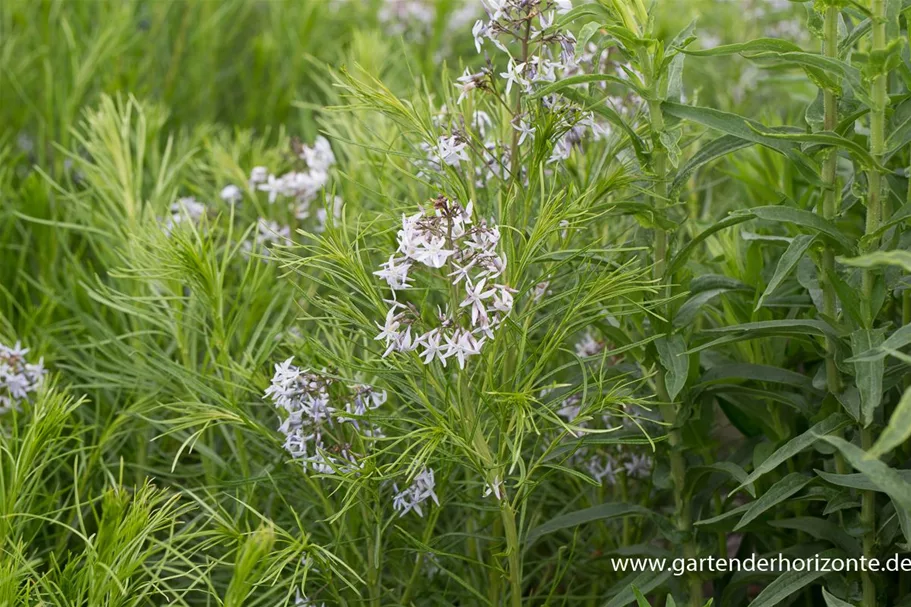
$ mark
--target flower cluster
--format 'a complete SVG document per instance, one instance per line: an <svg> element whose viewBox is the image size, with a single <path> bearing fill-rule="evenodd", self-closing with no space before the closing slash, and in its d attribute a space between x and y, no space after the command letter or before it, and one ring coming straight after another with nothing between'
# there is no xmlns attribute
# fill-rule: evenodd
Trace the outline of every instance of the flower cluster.
<svg viewBox="0 0 911 607"><path fill-rule="evenodd" d="M366 437L380 437L383 433L376 427L362 428L363 416L385 403L387 397L386 392L365 385L339 386L344 395L333 398L330 394L330 388L338 382L332 378L292 365L293 357L275 365L275 372L270 385L264 395L287 413L278 429L286 436L284 447L289 454L317 473L326 474L352 472L360 467L356 454L351 451L351 445L331 438L329 431L342 424L349 424Z"/></svg>
<svg viewBox="0 0 911 607"><path fill-rule="evenodd" d="M267 193L268 204L272 205L279 201L288 201L288 210L295 220L302 221L314 216L316 220L316 231L324 230L330 213L338 220L342 209L342 201L340 197L324 195L329 179L331 167L337 162L329 141L324 137L318 136L312 146L305 145L296 139L292 140L291 147L295 160L295 169L280 175L272 174L266 166L256 166L251 171L248 183L250 188ZM290 227L261 217L251 240L244 243L243 250L249 254L255 249L267 255L265 245L282 241L290 241ZM230 204L235 204L241 200L242 192L236 185L230 184L221 189L221 198ZM313 210L313 202L323 194L324 205Z"/></svg>
<svg viewBox="0 0 911 607"><path fill-rule="evenodd" d="M476 49L480 54L488 41L509 57L504 70L497 72L487 67L474 73L468 69L456 81L460 103L472 90L479 89L495 93L500 88L494 77L497 73L507 96L514 88L529 95L540 87L574 75L590 72L601 72L608 66L625 78L631 70L607 61L609 54L590 43L578 56L574 34L556 26L557 15L568 12L572 7L570 0L482 0L488 19L477 21L472 29ZM598 122L592 112L583 110L560 95L552 94L541 98L540 107L560 119L556 123L557 136L549 163L559 162L568 159L573 148L579 146L590 130L595 141L609 133L609 127ZM486 144L487 152L506 167L511 162L502 152L513 153L515 148L536 137L536 127L531 126L533 106L512 115L511 127L515 131L514 144L491 150ZM615 97L610 102L623 106L636 101ZM511 44L522 47L521 55L517 58L510 49Z"/></svg>
<svg viewBox="0 0 911 607"><path fill-rule="evenodd" d="M429 499L439 506L439 499L435 492L434 470L425 467L414 478L409 487L401 491L394 485L395 494L393 500L393 507L400 517L404 516L412 510L422 517L423 513L421 504Z"/></svg>
<svg viewBox="0 0 911 607"><path fill-rule="evenodd" d="M250 255L256 253L265 256L269 256L269 250L268 246L277 243L287 244L292 242L290 237L291 233L289 226L281 225L274 221L270 221L260 218L250 240L243 242L242 249L246 255Z"/></svg>
<svg viewBox="0 0 911 607"><path fill-rule="evenodd" d="M407 352L422 348L421 356L426 365L437 359L445 366L448 359L454 356L462 369L468 357L479 354L485 341L494 337L493 331L512 310L514 289L496 281L506 269L506 258L497 250L500 238L499 230L495 223L472 219L473 205L470 201L466 207L443 195L434 200L433 210L424 210L412 216L402 216L402 227L398 233L398 250L374 274L385 280L393 293L393 300L377 339L385 342L387 357L392 351ZM445 310L437 309L438 326L426 327L416 307L397 301L397 292L410 289L413 271L422 267L443 271L434 273L445 277L452 293L461 290L462 295L448 304Z"/></svg>
<svg viewBox="0 0 911 607"><path fill-rule="evenodd" d="M309 216L309 206L329 181L329 172L336 160L330 144L325 137L318 136L313 146L303 145L297 140L292 141L292 149L298 159L304 163L302 170L293 170L278 176L269 172L268 167L258 166L253 168L249 180L250 186L267 193L269 204L274 204L280 197L291 199L295 214L299 218Z"/></svg>
<svg viewBox="0 0 911 607"><path fill-rule="evenodd" d="M580 451L576 455L581 458L587 471L594 479L603 484L615 485L617 481L617 473L624 473L628 479L645 479L652 473L653 461L650 456L618 448L615 453L590 455Z"/></svg>
<svg viewBox="0 0 911 607"><path fill-rule="evenodd" d="M652 471L652 459L644 454L639 454L618 444L615 453L605 455L600 453L590 454L585 448L575 452L575 458L595 480L613 485L616 481L616 474L622 470L628 478L647 478ZM610 413L601 415L601 420L605 427L616 427L618 423L628 430L641 430L641 426L655 423L648 410L637 405L626 405L622 413ZM582 409L582 399L577 393L563 400L557 413L575 426L581 428L587 428L591 423L586 419L579 419Z"/></svg>
<svg viewBox="0 0 911 607"><path fill-rule="evenodd" d="M430 35L438 15L439 2L435 0L382 0L377 15L377 19L387 35L394 37L405 36L411 39L420 40ZM448 24L452 29L457 30L471 23L478 13L479 8L476 0L465 0L460 4L455 2L455 8L448 14ZM344 2L337 2L340 8Z"/></svg>
<svg viewBox="0 0 911 607"><path fill-rule="evenodd" d="M19 403L37 390L41 384L46 373L42 358L35 364L27 363L25 357L29 350L21 347L21 342L17 342L12 348L0 343L0 414L5 413L13 409L18 409Z"/></svg>
<svg viewBox="0 0 911 607"><path fill-rule="evenodd" d="M170 216L161 220L162 228L167 235L170 235L176 227L184 221L188 221L194 225L199 223L206 214L207 210L206 205L198 201L193 196L180 198L170 206Z"/></svg>

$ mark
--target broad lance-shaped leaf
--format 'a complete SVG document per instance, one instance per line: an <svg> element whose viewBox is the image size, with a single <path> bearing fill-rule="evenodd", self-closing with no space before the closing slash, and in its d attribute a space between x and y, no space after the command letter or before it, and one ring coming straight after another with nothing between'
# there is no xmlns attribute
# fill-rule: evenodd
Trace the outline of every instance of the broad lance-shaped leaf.
<svg viewBox="0 0 911 607"><path fill-rule="evenodd" d="M715 233L725 228L751 220L751 216L730 216L708 228L695 237L682 248L672 259L668 267L668 274L673 274L683 266L689 256L698 246L702 242Z"/></svg>
<svg viewBox="0 0 911 607"><path fill-rule="evenodd" d="M757 143L782 154L790 160L792 165L804 179L815 185L823 185L819 178L820 170L819 163L803 153L797 143L763 135L768 129L760 123L738 115L710 108L687 105L670 101L666 101L661 104L662 111L666 114L689 122L693 122L752 143Z"/></svg>
<svg viewBox="0 0 911 607"><path fill-rule="evenodd" d="M577 44L583 47L587 44L591 37L601 28L601 24L595 21L587 23L579 30L579 34L577 38Z"/></svg>
<svg viewBox="0 0 911 607"><path fill-rule="evenodd" d="M594 82L608 82L620 85L634 93L639 94L645 93L630 80L621 78L616 76L597 74L583 74L566 78L548 85L542 88L528 97L531 99L541 98L556 92L560 92L567 88L581 84L586 84Z"/></svg>
<svg viewBox="0 0 911 607"><path fill-rule="evenodd" d="M679 191L693 172L713 161L740 149L751 146L753 142L731 135L723 135L701 147L677 172L671 187L671 194Z"/></svg>
<svg viewBox="0 0 911 607"><path fill-rule="evenodd" d="M774 274L767 287L755 306L755 310L759 310L763 305L766 298L772 294L797 265L801 258L805 255L808 248L812 245L816 238L815 235L800 234L794 238L783 255L779 260Z"/></svg>
<svg viewBox="0 0 911 607"><path fill-rule="evenodd" d="M813 480L813 478L796 472L788 475L777 482L755 501L751 503L749 508L733 530L737 531L754 520L763 513L797 493Z"/></svg>
<svg viewBox="0 0 911 607"><path fill-rule="evenodd" d="M708 127L753 143L757 143L781 153L789 159L793 167L811 184L821 185L819 164L804 153L796 143L762 135L762 133L769 130L760 123L735 114L709 108L686 105L670 101L666 101L661 104L662 109L667 115Z"/></svg>
<svg viewBox="0 0 911 607"><path fill-rule="evenodd" d="M847 251L853 251L855 247L854 242L840 231L835 224L820 217L816 214L806 210L778 205L770 205L736 212L732 215L750 215L760 219L777 222L793 224L819 234L838 244L843 249Z"/></svg>
<svg viewBox="0 0 911 607"><path fill-rule="evenodd" d="M769 525L777 528L790 529L802 531L814 538L827 541L851 556L860 556L861 550L858 541L847 533L840 525L821 518L811 517L799 517L791 519L769 521Z"/></svg>
<svg viewBox="0 0 911 607"><path fill-rule="evenodd" d="M717 463L701 466L690 467L686 471L685 485L688 487L688 491L692 491L697 486L697 482L702 476L716 472L723 472L738 482L742 482L746 481L748 475L743 468L732 462L717 462ZM745 488L750 495L755 497L755 487L751 484L747 484Z"/></svg>
<svg viewBox="0 0 911 607"><path fill-rule="evenodd" d="M904 392L899 403L893 412L888 424L868 453L872 457L880 457L901 445L911 437L911 387Z"/></svg>
<svg viewBox="0 0 911 607"><path fill-rule="evenodd" d="M676 328L684 327L691 323L703 309L705 305L720 295L725 293L736 292L753 293L753 288L737 280L719 275L709 275L697 276L690 284L691 297L674 313L673 324Z"/></svg>
<svg viewBox="0 0 911 607"><path fill-rule="evenodd" d="M761 321L704 330L701 335L709 335L720 334L724 336L691 349L689 353L697 352L714 347L718 345L770 336L785 336L797 338L804 338L808 335L814 335L833 338L838 346L843 347L838 334L826 321L814 319L781 319L783 320Z"/></svg>
<svg viewBox="0 0 911 607"><path fill-rule="evenodd" d="M773 366L749 363L732 363L713 367L706 371L700 378L697 386L704 386L719 383L728 383L740 381L760 381L792 386L804 389L813 390L811 378L803 374Z"/></svg>
<svg viewBox="0 0 911 607"><path fill-rule="evenodd" d="M603 504L580 510L556 517L529 531L527 535L525 545L529 546L545 535L552 533L559 530L574 527L594 521L600 521L629 516L652 516L653 512L639 505L613 502Z"/></svg>
<svg viewBox="0 0 911 607"><path fill-rule="evenodd" d="M888 265L897 266L908 272L911 272L911 251L897 250L890 251L879 251L851 258L838 257L837 262L854 267L869 268L884 265Z"/></svg>
<svg viewBox="0 0 911 607"><path fill-rule="evenodd" d="M852 466L861 473L882 492L890 496L895 504L896 508L902 508L911 513L911 483L907 482L898 471L891 468L879 460L874 458L855 445L835 436L827 435L819 435L818 438L827 442L837 448Z"/></svg>
<svg viewBox="0 0 911 607"><path fill-rule="evenodd" d="M661 107L664 112L679 119L691 121L750 142L763 145L787 155L799 150L798 144L765 136L762 133L768 130L765 126L758 122L738 115L710 108L693 106L672 102L664 102Z"/></svg>
<svg viewBox="0 0 911 607"><path fill-rule="evenodd" d="M882 402L883 384L883 378L885 366L882 359L855 362L855 381L861 398L861 422L865 428L872 423L875 411ZM852 351L856 354L868 351L882 344L883 340L883 334L881 330L860 329L851 334Z"/></svg>
<svg viewBox="0 0 911 607"><path fill-rule="evenodd" d="M725 288L718 288L699 292L693 295L679 308L674 316L673 321L674 327L679 328L687 326L696 319L699 312L704 310L706 305L720 295L733 292L742 291Z"/></svg>
<svg viewBox="0 0 911 607"><path fill-rule="evenodd" d="M825 570L810 568L799 571L795 568L782 574L776 578L750 603L750 607L774 607L785 604L787 598L829 573ZM839 549L830 549L818 555L822 559L842 558L843 554Z"/></svg>
<svg viewBox="0 0 911 607"><path fill-rule="evenodd" d="M613 18L606 8L596 3L587 3L575 7L566 13L558 17L556 24L557 28L562 28L576 20L583 17L592 17L597 19L612 20Z"/></svg>
<svg viewBox="0 0 911 607"><path fill-rule="evenodd" d="M792 439L776 451L758 466L732 493L736 493L747 485L753 483L767 473L773 470L779 465L812 445L822 436L830 434L848 425L851 420L841 413L835 413L812 427L806 432Z"/></svg>
<svg viewBox="0 0 911 607"><path fill-rule="evenodd" d="M745 42L723 45L721 45L708 49L687 49L680 51L688 55L708 57L715 56L725 56L749 52L800 52L804 50L798 45L794 43L783 39L775 38L761 38Z"/></svg>
<svg viewBox="0 0 911 607"><path fill-rule="evenodd" d="M819 437L838 448L852 466L859 471L872 486L877 490L887 494L894 505L897 517L907 544L911 544L911 483L906 479L909 471L892 469L878 459L872 457L856 446L838 437L831 436ZM824 478L828 476L817 470L817 474ZM834 475L844 477L853 475Z"/></svg>
<svg viewBox="0 0 911 607"><path fill-rule="evenodd" d="M669 399L673 402L685 385L689 369L689 358L686 353L686 344L682 336L678 334L666 336L655 341L656 348L658 352L660 362L666 371L665 383Z"/></svg>
<svg viewBox="0 0 911 607"><path fill-rule="evenodd" d="M864 361L863 362L881 359L888 355L890 350L897 350L911 343L911 324L902 327L897 330L880 344L878 346L864 352L857 354L845 361L853 363Z"/></svg>
<svg viewBox="0 0 911 607"><path fill-rule="evenodd" d="M826 587L822 589L822 594L826 604L826 607L854 607L853 605L836 597L827 591Z"/></svg>
<svg viewBox="0 0 911 607"><path fill-rule="evenodd" d="M733 518L737 517L748 510L751 504L745 504L726 511L719 515L714 516L707 519L701 519L693 524L697 527L705 527L709 531L731 531L733 527L729 524L723 525L719 524Z"/></svg>
<svg viewBox="0 0 911 607"><path fill-rule="evenodd" d="M804 68L811 77L818 75L820 71L844 80L850 87L857 98L869 106L872 105L861 75L860 71L851 65L840 60L813 53L791 51L782 53L764 52L751 55L751 58L764 59L773 59L786 64L796 65Z"/></svg>
<svg viewBox="0 0 911 607"><path fill-rule="evenodd" d="M843 137L837 133L824 131L813 133L782 133L766 130L760 133L765 136L805 144L815 144L840 148L852 153L859 162L866 168L887 171L887 169L877 162L872 156L867 149L850 139Z"/></svg>
<svg viewBox="0 0 911 607"><path fill-rule="evenodd" d="M624 607L637 600L632 589L636 588L642 593L649 593L662 586L672 573L671 569L666 571L647 571L640 573L631 578L625 578L621 583L617 585L621 590L603 605L606 607Z"/></svg>
<svg viewBox="0 0 911 607"><path fill-rule="evenodd" d="M827 482L834 485L864 491L881 491L878 486L861 473L852 473L844 474L832 473L821 470L814 470L817 475ZM894 471L906 482L911 484L911 470L899 469Z"/></svg>
<svg viewBox="0 0 911 607"><path fill-rule="evenodd" d="M721 56L739 54L751 59L777 60L780 64L800 66L816 82L828 89L840 90L839 81L845 77L853 88L862 87L859 71L843 62L816 54L804 52L800 46L784 40L769 38L762 38L742 43L723 45L710 49L690 51L684 51L695 56ZM866 93L860 90L860 96Z"/></svg>
<svg viewBox="0 0 911 607"><path fill-rule="evenodd" d="M637 607L651 607L650 603L636 586L631 586L631 590L632 590L635 597L637 603Z"/></svg>

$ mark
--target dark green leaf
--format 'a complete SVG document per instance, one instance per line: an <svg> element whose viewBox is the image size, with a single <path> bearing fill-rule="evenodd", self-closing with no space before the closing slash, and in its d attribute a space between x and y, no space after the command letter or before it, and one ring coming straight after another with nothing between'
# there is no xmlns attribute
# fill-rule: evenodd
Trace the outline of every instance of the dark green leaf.
<svg viewBox="0 0 911 607"><path fill-rule="evenodd" d="M738 215L736 216L730 216L703 231L683 247L672 259L668 268L668 274L673 274L681 268L689 256L698 245L713 234L725 228L742 223L751 219L749 216Z"/></svg>
<svg viewBox="0 0 911 607"><path fill-rule="evenodd" d="M810 517L798 517L798 518L770 521L769 525L775 527L802 531L814 538L827 541L851 556L859 556L861 552L857 540L852 537L839 525L820 518Z"/></svg>
<svg viewBox="0 0 911 607"><path fill-rule="evenodd" d="M838 437L819 435L819 438L838 448L852 466L861 473L881 491L889 495L895 503L896 507L911 511L911 483L907 482L898 471L891 468L879 460L871 457L858 447Z"/></svg>
<svg viewBox="0 0 911 607"><path fill-rule="evenodd" d="M530 530L527 535L525 545L530 546L543 536L559 530L574 527L594 521L600 521L631 516L652 516L652 512L646 508L633 504L610 502L556 517L541 525Z"/></svg>
<svg viewBox="0 0 911 607"><path fill-rule="evenodd" d="M746 482L748 475L743 468L732 462L718 462L713 464L688 468L686 472L686 483L692 490L698 480L705 475L717 472L723 472L735 480L741 483ZM755 497L755 487L751 484L747 484L743 486L751 496Z"/></svg>
<svg viewBox="0 0 911 607"><path fill-rule="evenodd" d="M638 574L627 584L622 585L622 590L605 603L604 607L623 607L633 602L636 598L631 588L637 588L642 592L649 593L663 585L667 579L671 576L671 571L647 571Z"/></svg>
<svg viewBox="0 0 911 607"><path fill-rule="evenodd" d="M812 379L802 374L775 366L747 363L734 363L714 367L705 372L699 380L699 386L721 382L742 381L757 381L768 382L792 386L805 389L812 389Z"/></svg>
<svg viewBox="0 0 911 607"><path fill-rule="evenodd" d="M754 310L758 310L763 304L766 298L772 294L797 265L801 258L805 255L808 248L812 245L816 238L815 235L802 234L795 237L790 244L785 252L779 260L774 274L768 285L756 305Z"/></svg>
<svg viewBox="0 0 911 607"><path fill-rule="evenodd" d="M742 489L749 483L753 483L767 473L777 468L780 464L793 457L802 451L810 447L818 440L819 436L824 436L835 432L848 425L851 421L841 413L835 413L815 425L806 432L790 440L760 464L735 491Z"/></svg>
<svg viewBox="0 0 911 607"><path fill-rule="evenodd" d="M826 588L822 588L822 593L827 607L854 607L853 605L836 597L830 593L828 591Z"/></svg>
<svg viewBox="0 0 911 607"><path fill-rule="evenodd" d="M857 354L845 362L871 361L884 358L888 354L887 350L897 350L911 343L911 325L905 325L897 330L877 347L867 351Z"/></svg>
<svg viewBox="0 0 911 607"><path fill-rule="evenodd" d="M851 258L838 257L837 262L854 267L869 268L885 265L897 266L908 272L911 272L911 252L900 250L895 250L891 251L879 251Z"/></svg>
<svg viewBox="0 0 911 607"><path fill-rule="evenodd" d="M659 355L659 360L666 371L665 382L669 398L673 402L685 385L689 369L689 358L686 354L686 344L682 336L678 334L672 334L654 341Z"/></svg>
<svg viewBox="0 0 911 607"><path fill-rule="evenodd" d="M723 135L701 147L690 159L679 168L671 186L671 194L678 193L694 171L711 162L740 149L754 145L750 141L731 135Z"/></svg>
<svg viewBox="0 0 911 607"><path fill-rule="evenodd" d="M806 210L777 205L772 205L748 209L734 214L751 215L764 220L792 224L822 235L841 246L846 251L854 251L854 242L846 236L832 223L820 217L816 214Z"/></svg>
<svg viewBox="0 0 911 607"><path fill-rule="evenodd" d="M528 99L537 99L555 93L561 92L565 89L573 86L595 82L609 82L620 85L639 95L643 95L643 91L630 80L621 78L616 76L600 74L581 74L583 75L572 76L558 81L548 85L534 92Z"/></svg>
<svg viewBox="0 0 911 607"><path fill-rule="evenodd" d="M868 453L872 457L880 457L906 442L911 436L911 387L905 391L892 414L888 424Z"/></svg>
<svg viewBox="0 0 911 607"><path fill-rule="evenodd" d="M855 362L855 381L860 395L861 407L861 417L860 421L865 428L872 423L876 409L880 406L882 400L883 388L884 362L881 358L877 360ZM883 334L881 330L875 330L861 329L851 334L852 351L856 354L866 352L881 345L883 341Z"/></svg>
<svg viewBox="0 0 911 607"><path fill-rule="evenodd" d="M734 529L736 531L744 527L763 513L796 494L812 481L812 478L796 472L786 476L774 484L765 493L752 503Z"/></svg>
<svg viewBox="0 0 911 607"><path fill-rule="evenodd" d="M812 570L806 571L789 570L775 579L750 603L750 607L774 607L785 603L787 598L827 574L825 570ZM842 556L841 550L831 549L819 554L820 558L833 558Z"/></svg>

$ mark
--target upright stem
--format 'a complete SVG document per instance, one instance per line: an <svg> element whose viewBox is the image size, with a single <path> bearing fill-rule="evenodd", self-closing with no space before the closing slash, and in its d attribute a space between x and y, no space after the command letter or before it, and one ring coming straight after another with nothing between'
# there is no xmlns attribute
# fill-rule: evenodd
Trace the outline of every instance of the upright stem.
<svg viewBox="0 0 911 607"><path fill-rule="evenodd" d="M837 177L836 179L837 151L833 148L824 162L822 180L824 184L823 201L818 211L826 221L831 221L835 218L837 201L836 197ZM822 254L821 280L823 291L823 313L830 318L835 318L837 313L835 288L830 278L835 272L834 251L826 245ZM826 374L828 391L834 395L842 391L842 380L835 362L836 343L834 338L828 337L826 341ZM825 15L825 34L824 51L826 56L835 58L837 54L838 34L837 27L839 11L835 6L828 6ZM834 93L829 90L824 90L824 130L833 132L837 126L837 100Z"/></svg>
<svg viewBox="0 0 911 607"><path fill-rule="evenodd" d="M879 164L883 160L885 128L885 115L887 96L887 74L880 74L873 81L871 94L872 102L870 124L870 153ZM868 173L868 199L866 221L866 234L873 234L879 229L882 219L881 174L874 166ZM862 498L861 523L864 530L863 543L864 556L869 558L873 556L876 532L875 493L871 491L864 491ZM871 12L872 30L872 52L883 51L887 45L886 37L885 0L872 0ZM873 269L864 270L862 281L863 299L867 321L872 324L875 312L872 305L873 292L876 275ZM876 588L871 575L865 571L862 575L863 595L863 607L876 607ZM872 447L874 440L873 431L869 428L861 428L862 447L867 450ZM878 247L878 242L871 242L869 246L872 250Z"/></svg>
<svg viewBox="0 0 911 607"><path fill-rule="evenodd" d="M911 286L907 286L902 292L902 324L903 326L911 324ZM905 389L911 388L911 371L905 375L904 382Z"/></svg>
<svg viewBox="0 0 911 607"><path fill-rule="evenodd" d="M659 364L656 384L658 397L662 404L662 416L670 426L669 435L670 463L674 489L677 528L686 538L684 546L684 556L691 559L696 557L697 551L692 535L691 508L684 495L686 466L684 455L682 434L678 425L679 403L672 403L666 388L666 372ZM665 209L668 192L667 159L664 150L655 144L652 167L656 176L655 194L653 200L656 215L661 215ZM668 278L666 274L666 263L668 240L668 232L657 224L654 231L654 266L653 275L662 287L659 292L663 297L669 294ZM649 101L649 109L652 131L660 134L665 127L660 101ZM698 576L694 575L690 578L690 606L702 607L702 584ZM648 65L646 56L643 61L643 65Z"/></svg>
<svg viewBox="0 0 911 607"><path fill-rule="evenodd" d="M884 151L885 121L885 114L887 98L887 74L880 74L873 81L871 95L873 105L870 115L870 151L875 160L881 163ZM866 216L866 233L871 234L879 229L882 219L882 202L881 198L882 176L875 167L868 170L868 200ZM872 52L883 51L886 47L885 0L872 0ZM867 308L867 318L872 318L871 298L876 274L874 269L864 270L862 286L864 295L864 304ZM874 250L879 244L872 241L869 246Z"/></svg>
<svg viewBox="0 0 911 607"><path fill-rule="evenodd" d="M822 173L824 188L822 203L817 212L827 221L833 221L837 213L837 151L833 147L824 163ZM823 292L823 313L829 318L837 318L837 295L831 279L835 272L834 251L826 245L822 253L820 279ZM836 338L828 336L826 340L826 373L827 389L830 394L839 394L843 388L842 378L836 364L835 358L837 347ZM828 6L825 13L825 38L822 50L827 57L837 58L839 10L833 6ZM823 89L824 109L824 130L835 131L838 122L837 99L832 91ZM840 452L835 455L837 472L844 474L849 472L849 467Z"/></svg>
<svg viewBox="0 0 911 607"><path fill-rule="evenodd" d="M509 571L509 578L511 589L510 606L515 607L521 607L522 602L521 583L520 548L515 517L515 510L505 495L500 502L501 518L503 522L505 539L507 544Z"/></svg>
<svg viewBox="0 0 911 607"><path fill-rule="evenodd" d="M875 491L864 491L862 497L861 525L864 530L863 541L863 553L868 559L873 556L876 532L875 499ZM863 592L863 607L876 607L876 587L872 576L867 570L861 573ZM862 446L864 450L868 450L874 445L873 434L869 428L864 428L862 432Z"/></svg>

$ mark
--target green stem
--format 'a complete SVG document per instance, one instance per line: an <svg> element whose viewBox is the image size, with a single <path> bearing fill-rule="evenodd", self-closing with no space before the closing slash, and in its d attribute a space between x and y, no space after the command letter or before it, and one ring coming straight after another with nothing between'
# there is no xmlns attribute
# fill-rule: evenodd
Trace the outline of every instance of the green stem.
<svg viewBox="0 0 911 607"><path fill-rule="evenodd" d="M509 569L509 578L511 589L510 606L515 607L521 607L522 601L522 594L520 552L520 548L515 517L515 512L512 505L504 495L500 503L501 519L502 519L507 546Z"/></svg>
<svg viewBox="0 0 911 607"><path fill-rule="evenodd" d="M861 523L864 532L863 537L863 555L869 559L874 556L876 529L875 502L875 491L863 491L862 498ZM863 607L876 607L876 587L872 575L867 570L861 573L863 592ZM869 429L862 429L862 446L864 450L868 450L874 445L873 432Z"/></svg>
<svg viewBox="0 0 911 607"><path fill-rule="evenodd" d="M873 80L871 93L872 103L870 118L870 153L880 164L884 155L885 115L887 96L887 74L880 74ZM868 170L868 199L866 219L866 234L871 234L877 231L882 221L882 202L881 198L882 176L875 167ZM885 0L872 0L872 52L883 51L886 47ZM871 302L876 272L873 268L864 271L862 285L867 319L872 323L873 312ZM878 246L878 238L869 243L869 250L875 250Z"/></svg>
<svg viewBox="0 0 911 607"><path fill-rule="evenodd" d="M628 484L625 472L621 472L619 475L618 482L621 494L621 500L624 504L629 503ZM622 524L622 546L625 547L631 545L631 530L629 524L629 517L623 517Z"/></svg>
<svg viewBox="0 0 911 607"><path fill-rule="evenodd" d="M873 80L871 94L872 102L870 122L870 153L879 164L883 161L885 129L885 114L887 98L887 74L880 74ZM882 218L882 203L881 199L882 177L878 169L874 167L868 171L868 199L866 221L866 234L873 234L879 229ZM862 497L861 523L864 531L863 542L864 556L869 558L873 556L876 532L875 494L871 491L864 491ZM871 7L872 37L872 52L882 52L887 47L886 32L885 0L872 0ZM862 281L863 301L866 322L872 327L876 311L872 307L873 292L876 275L875 269L864 270ZM863 607L876 607L876 588L871 575L865 571L862 575L863 597ZM869 428L861 428L862 446L866 451L872 447L874 440L873 431ZM879 247L878 239L874 239L869 245L869 250L874 250Z"/></svg>
<svg viewBox="0 0 911 607"><path fill-rule="evenodd" d="M688 558L695 558L697 554L696 546L693 539L690 502L684 497L686 464L681 430L678 426L679 410L679 403L672 402L666 388L666 373L663 367L659 365L656 381L657 395L661 404L662 416L669 425L670 466L673 481L677 528L686 539L684 545L684 555ZM653 153L653 168L656 178L655 192L653 199L656 215L662 215L666 206L668 191L667 159L666 154L656 140ZM662 287L659 292L662 297L667 297L670 291L666 269L666 262L668 243L668 232L658 225L654 231L654 251L655 261L652 275ZM656 134L663 132L665 127L661 106L659 101L649 101L649 110L652 132ZM702 606L702 582L696 574L690 578L690 605L697 607ZM648 65L647 58L642 65Z"/></svg>
<svg viewBox="0 0 911 607"><path fill-rule="evenodd" d="M823 202L818 211L826 221L833 221L836 215L837 159L837 151L833 148L824 162L822 180L824 184ZM835 289L830 277L835 273L834 251L829 247L825 247L822 254L821 275L823 294L823 313L830 318L835 318L837 314L837 298ZM828 391L834 395L842 391L842 380L835 361L836 343L834 338L829 337L826 341L826 374ZM837 58L838 31L837 27L839 10L830 5L825 12L825 33L824 52L827 57ZM838 119L837 110L837 100L834 94L827 88L824 92L824 127L826 131L835 131Z"/></svg>
<svg viewBox="0 0 911 607"><path fill-rule="evenodd" d="M904 291L902 291L902 325L905 326L911 324L911 287L906 287ZM905 375L904 382L905 389L911 388L911 371Z"/></svg>

